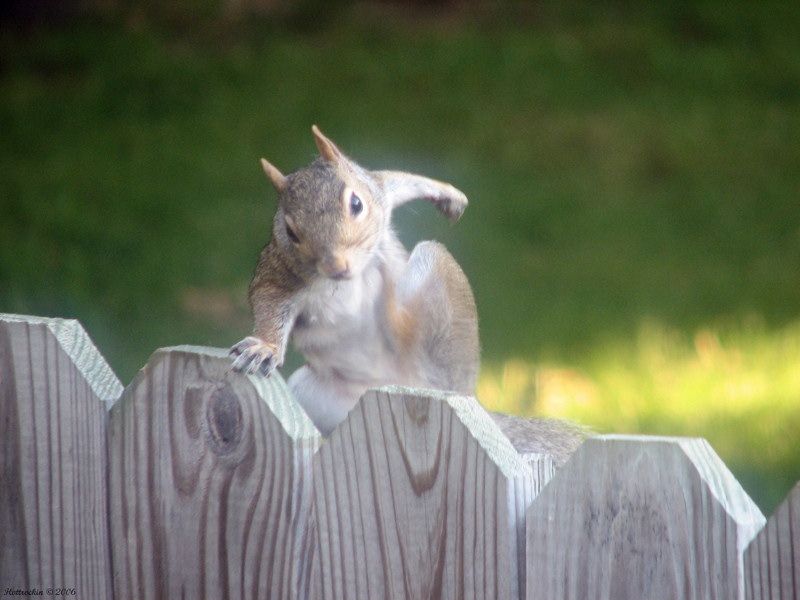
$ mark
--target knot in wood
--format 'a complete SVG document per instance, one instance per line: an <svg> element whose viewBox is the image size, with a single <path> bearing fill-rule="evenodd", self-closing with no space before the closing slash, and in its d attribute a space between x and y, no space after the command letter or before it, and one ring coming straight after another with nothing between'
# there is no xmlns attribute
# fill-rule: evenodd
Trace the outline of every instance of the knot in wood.
<svg viewBox="0 0 800 600"><path fill-rule="evenodd" d="M237 396L229 385L225 385L214 390L207 405L207 417L210 445L213 451L218 454L227 454L235 450L241 441L243 430L243 416L241 407Z"/></svg>
<svg viewBox="0 0 800 600"><path fill-rule="evenodd" d="M410 396L405 398L405 406L407 414L413 423L418 426L423 426L428 422L431 406L431 402L429 398L421 396L417 397Z"/></svg>

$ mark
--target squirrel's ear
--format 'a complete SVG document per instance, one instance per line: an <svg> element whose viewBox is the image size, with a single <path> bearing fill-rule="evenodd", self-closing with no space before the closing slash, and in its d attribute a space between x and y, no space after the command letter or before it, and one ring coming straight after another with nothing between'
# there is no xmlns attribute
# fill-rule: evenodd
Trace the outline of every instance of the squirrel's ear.
<svg viewBox="0 0 800 600"><path fill-rule="evenodd" d="M280 192L285 188L286 182L286 177L274 166L262 157L260 160L263 170L277 191Z"/></svg>
<svg viewBox="0 0 800 600"><path fill-rule="evenodd" d="M316 125L312 125L312 132L314 136L315 142L321 156L328 161L336 161L342 158L343 154L335 144L328 138L324 135Z"/></svg>

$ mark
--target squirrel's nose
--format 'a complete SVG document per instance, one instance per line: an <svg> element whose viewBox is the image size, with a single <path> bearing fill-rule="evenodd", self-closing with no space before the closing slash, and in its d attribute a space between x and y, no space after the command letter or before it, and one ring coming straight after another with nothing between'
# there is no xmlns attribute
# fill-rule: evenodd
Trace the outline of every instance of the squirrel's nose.
<svg viewBox="0 0 800 600"><path fill-rule="evenodd" d="M347 260L344 257L335 255L327 257L320 262L320 270L322 274L330 278L338 280L349 278L351 274Z"/></svg>

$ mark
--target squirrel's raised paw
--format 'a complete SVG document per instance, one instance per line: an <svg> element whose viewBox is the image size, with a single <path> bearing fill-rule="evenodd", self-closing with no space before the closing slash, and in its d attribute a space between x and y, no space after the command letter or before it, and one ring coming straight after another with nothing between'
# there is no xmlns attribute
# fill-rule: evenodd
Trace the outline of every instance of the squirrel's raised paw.
<svg viewBox="0 0 800 600"><path fill-rule="evenodd" d="M276 354L275 348L271 345L256 337L248 336L236 344L230 349L229 354L234 360L232 366L233 370L248 374L259 374L266 377L270 375L277 365Z"/></svg>
<svg viewBox="0 0 800 600"><path fill-rule="evenodd" d="M448 184L442 184L445 190L435 201L441 212L450 220L454 222L459 220L467 207L468 203L467 197L463 192Z"/></svg>

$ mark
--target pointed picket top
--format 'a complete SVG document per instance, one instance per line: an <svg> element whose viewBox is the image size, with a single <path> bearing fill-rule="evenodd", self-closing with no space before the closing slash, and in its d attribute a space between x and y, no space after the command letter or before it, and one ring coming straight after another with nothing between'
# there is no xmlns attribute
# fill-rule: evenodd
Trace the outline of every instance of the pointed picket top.
<svg viewBox="0 0 800 600"><path fill-rule="evenodd" d="M530 506L527 513L527 598L536 600L586 598L743 598L743 549L764 521L763 516L706 441L697 439L613 435L593 437L585 442Z"/></svg>
<svg viewBox="0 0 800 600"><path fill-rule="evenodd" d="M0 313L0 322L17 323L26 323L30 325L44 325L54 336L61 348L70 358L98 398L105 402L107 410L111 408L123 391L123 387L116 375L108 364L83 327L77 320L71 319L51 318Z"/></svg>
<svg viewBox="0 0 800 600"><path fill-rule="evenodd" d="M739 532L738 541L741 553L753 538L762 528L765 522L765 517L758 507L746 492L730 470L705 439L673 436L646 436L609 434L597 437L601 440L628 442L640 439L649 443L677 444L696 469L698 474L708 485L708 490L737 524Z"/></svg>
<svg viewBox="0 0 800 600"><path fill-rule="evenodd" d="M745 553L745 579L746 599L751 600L795 600L800 598L800 482L798 482L779 506L763 528L750 543Z"/></svg>
<svg viewBox="0 0 800 600"><path fill-rule="evenodd" d="M532 471L528 461L516 451L505 434L475 398L445 391L401 386L384 386L373 391L377 394L388 397L399 396L410 398L425 398L447 404L488 456L501 470L504 476L510 479L527 475Z"/></svg>
<svg viewBox="0 0 800 600"><path fill-rule="evenodd" d="M278 372L274 372L270 377L264 377L260 375L249 375L245 376L272 413L280 422L289 436L294 439L301 439L318 440L320 434L307 414L293 398L283 377ZM184 352L189 354L202 355L226 361L230 361L227 349L190 345L179 345L158 349L154 355Z"/></svg>

